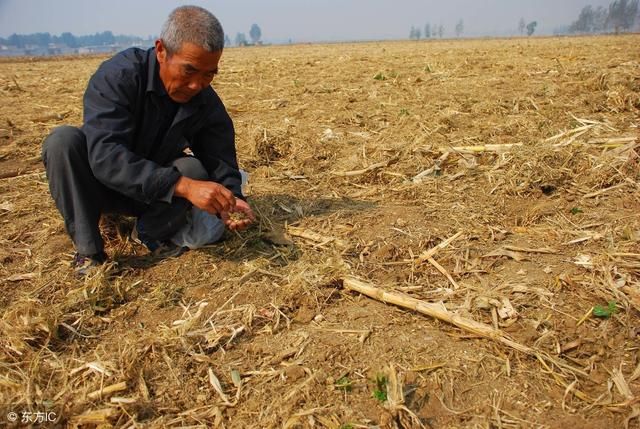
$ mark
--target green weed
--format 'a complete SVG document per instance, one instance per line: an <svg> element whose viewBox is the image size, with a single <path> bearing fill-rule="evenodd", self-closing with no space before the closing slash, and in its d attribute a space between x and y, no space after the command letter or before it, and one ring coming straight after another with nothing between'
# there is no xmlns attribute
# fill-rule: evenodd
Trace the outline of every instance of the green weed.
<svg viewBox="0 0 640 429"><path fill-rule="evenodd" d="M385 402L387 399L386 387L387 383L387 378L383 375L376 375L376 381L375 379L376 387L373 393L374 398L381 402Z"/></svg>
<svg viewBox="0 0 640 429"><path fill-rule="evenodd" d="M335 384L336 388L343 390L346 392L350 392L352 389L352 383L349 379L348 377L344 376L337 380Z"/></svg>
<svg viewBox="0 0 640 429"><path fill-rule="evenodd" d="M608 318L612 315L617 312L616 301L609 301L606 307L599 305L594 306L592 313L595 316L601 318Z"/></svg>

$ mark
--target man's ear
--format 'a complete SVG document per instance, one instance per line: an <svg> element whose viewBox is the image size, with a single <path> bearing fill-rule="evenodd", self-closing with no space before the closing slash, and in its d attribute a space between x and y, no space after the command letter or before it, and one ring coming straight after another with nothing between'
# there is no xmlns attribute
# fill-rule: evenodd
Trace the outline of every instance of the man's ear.
<svg viewBox="0 0 640 429"><path fill-rule="evenodd" d="M162 64L166 61L167 55L167 51L161 39L156 39L155 44L157 60L160 64Z"/></svg>

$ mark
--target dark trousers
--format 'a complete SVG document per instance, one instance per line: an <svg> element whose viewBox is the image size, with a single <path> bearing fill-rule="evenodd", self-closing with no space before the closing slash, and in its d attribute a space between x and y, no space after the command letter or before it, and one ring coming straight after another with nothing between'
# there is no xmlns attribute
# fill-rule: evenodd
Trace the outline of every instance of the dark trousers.
<svg viewBox="0 0 640 429"><path fill-rule="evenodd" d="M51 194L64 220L66 230L73 241L77 252L83 255L92 255L103 251L104 243L99 228L100 215L108 213L115 213L136 216L143 223L146 236L158 240L166 240L176 233L185 222L192 203L183 198L173 197L170 203L159 201L149 205L127 197L105 186L95 178L89 164L85 134L80 129L70 126L63 126L53 130L43 143L42 154ZM193 157L178 158L172 163L184 176L201 180L207 180L208 176L200 161Z"/></svg>

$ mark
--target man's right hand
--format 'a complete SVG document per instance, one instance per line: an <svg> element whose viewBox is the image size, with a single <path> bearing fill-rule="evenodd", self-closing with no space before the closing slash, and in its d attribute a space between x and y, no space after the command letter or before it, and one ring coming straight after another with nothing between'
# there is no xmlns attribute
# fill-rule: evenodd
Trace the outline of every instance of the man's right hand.
<svg viewBox="0 0 640 429"><path fill-rule="evenodd" d="M178 181L175 186L174 195L188 200L195 206L211 214L220 214L234 209L236 204L235 198L231 191L222 185L215 182L196 180L183 176Z"/></svg>

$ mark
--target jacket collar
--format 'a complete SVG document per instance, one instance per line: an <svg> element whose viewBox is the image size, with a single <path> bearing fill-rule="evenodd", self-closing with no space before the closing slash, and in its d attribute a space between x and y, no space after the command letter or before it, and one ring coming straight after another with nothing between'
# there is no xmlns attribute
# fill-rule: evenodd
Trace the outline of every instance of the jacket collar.
<svg viewBox="0 0 640 429"><path fill-rule="evenodd" d="M167 95L165 88L161 81L159 74L159 64L157 60L155 48L151 48L147 51L148 55L148 71L146 92L154 92L162 96Z"/></svg>

